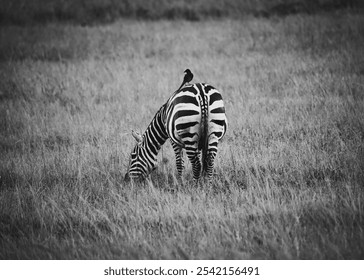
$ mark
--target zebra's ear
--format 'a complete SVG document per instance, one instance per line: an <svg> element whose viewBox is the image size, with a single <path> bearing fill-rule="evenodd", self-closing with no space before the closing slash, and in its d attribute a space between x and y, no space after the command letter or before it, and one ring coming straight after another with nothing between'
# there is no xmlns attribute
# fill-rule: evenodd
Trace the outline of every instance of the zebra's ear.
<svg viewBox="0 0 364 280"><path fill-rule="evenodd" d="M138 133L132 130L132 135L134 138L138 143L142 142L142 136Z"/></svg>

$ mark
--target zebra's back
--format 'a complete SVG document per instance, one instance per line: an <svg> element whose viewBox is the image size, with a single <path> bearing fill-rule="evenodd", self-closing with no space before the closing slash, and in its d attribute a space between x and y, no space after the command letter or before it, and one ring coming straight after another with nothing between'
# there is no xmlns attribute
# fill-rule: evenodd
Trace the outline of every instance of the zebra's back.
<svg viewBox="0 0 364 280"><path fill-rule="evenodd" d="M224 104L220 93L215 88L210 85L202 83L197 83L183 88L172 96L167 102L166 119L166 125L168 136L176 143L185 148L197 148L201 150L203 146L212 143L219 141L224 135L227 127L227 122Z"/></svg>

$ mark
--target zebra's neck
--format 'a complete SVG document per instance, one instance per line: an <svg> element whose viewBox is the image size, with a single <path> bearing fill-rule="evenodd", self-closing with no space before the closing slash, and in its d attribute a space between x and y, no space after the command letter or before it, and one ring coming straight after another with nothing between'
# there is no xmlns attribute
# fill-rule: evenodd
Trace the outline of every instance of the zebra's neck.
<svg viewBox="0 0 364 280"><path fill-rule="evenodd" d="M147 159L149 167L153 168L156 162L158 153L161 147L165 142L168 138L165 123L165 109L166 105L163 105L156 114L146 130L143 135L143 139L141 145L145 154L145 158Z"/></svg>

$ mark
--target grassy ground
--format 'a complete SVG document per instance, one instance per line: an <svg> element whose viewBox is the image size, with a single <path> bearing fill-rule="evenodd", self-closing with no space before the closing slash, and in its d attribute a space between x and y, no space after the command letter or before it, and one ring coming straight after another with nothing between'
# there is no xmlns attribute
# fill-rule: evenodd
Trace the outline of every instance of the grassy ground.
<svg viewBox="0 0 364 280"><path fill-rule="evenodd" d="M0 259L145 259L216 259L364 259L364 101L364 20L361 14L340 11L331 14L260 18L249 17L244 20L168 21L145 22L121 20L109 25L88 27L55 23L44 26L0 26L0 249ZM191 168L188 164L184 174L185 186L179 188L175 183L174 155L169 143L163 148L157 170L146 184L139 186L124 183L123 178L134 141L129 133L131 129L144 130L154 114L181 82L184 68L190 68L195 74L194 82L208 82L222 91L230 126L219 150L213 187L193 188L191 180Z"/></svg>

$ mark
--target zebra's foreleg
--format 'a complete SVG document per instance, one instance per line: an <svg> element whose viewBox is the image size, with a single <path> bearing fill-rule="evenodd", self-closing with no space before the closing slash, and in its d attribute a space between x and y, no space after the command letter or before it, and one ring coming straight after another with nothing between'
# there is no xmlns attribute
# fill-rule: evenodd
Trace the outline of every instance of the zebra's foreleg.
<svg viewBox="0 0 364 280"><path fill-rule="evenodd" d="M176 160L177 176L178 181L181 182L182 180L183 163L183 156L182 147L178 145L172 141L171 142L172 146L175 153Z"/></svg>

